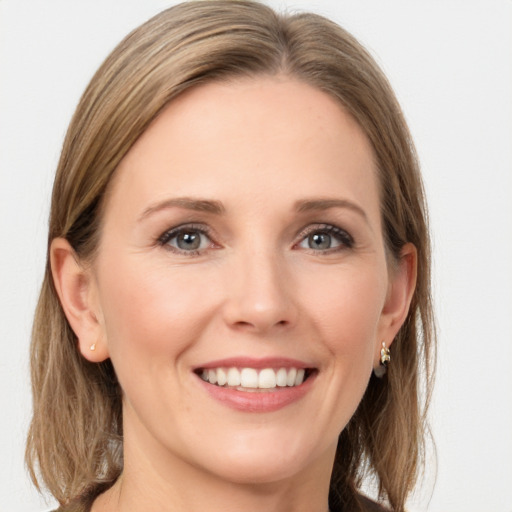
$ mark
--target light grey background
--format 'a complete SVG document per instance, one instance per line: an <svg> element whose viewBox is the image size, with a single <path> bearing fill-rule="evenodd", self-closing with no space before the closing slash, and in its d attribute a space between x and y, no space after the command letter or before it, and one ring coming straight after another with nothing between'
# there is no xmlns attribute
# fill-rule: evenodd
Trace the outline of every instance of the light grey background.
<svg viewBox="0 0 512 512"><path fill-rule="evenodd" d="M419 150L430 206L435 248L435 296L439 327L439 368L431 418L437 448L438 471L432 457L429 461L424 487L411 502L410 511L457 512L512 512L512 152L512 2L508 0L407 0L273 1L267 3L280 8L301 8L327 15L355 34L371 50L388 75L401 102ZM0 281L0 511L24 512L48 509L53 504L38 497L29 482L23 464L23 447L31 406L27 356L32 316L44 265L49 194L63 136L81 92L103 58L128 31L173 2L158 0L50 0L0 0L0 220L1 224ZM429 496L436 476L437 480L430 503Z"/></svg>

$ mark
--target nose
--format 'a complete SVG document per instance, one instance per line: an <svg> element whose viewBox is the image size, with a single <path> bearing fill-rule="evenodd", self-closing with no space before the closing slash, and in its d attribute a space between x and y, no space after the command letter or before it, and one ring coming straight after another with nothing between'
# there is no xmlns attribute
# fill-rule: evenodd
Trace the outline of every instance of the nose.
<svg viewBox="0 0 512 512"><path fill-rule="evenodd" d="M293 293L293 280L290 272L282 258L271 251L254 251L237 256L235 264L229 269L227 277L227 297L224 307L224 320L232 328L239 329L258 334L265 334L271 330L288 328L296 323L298 315L296 300Z"/></svg>

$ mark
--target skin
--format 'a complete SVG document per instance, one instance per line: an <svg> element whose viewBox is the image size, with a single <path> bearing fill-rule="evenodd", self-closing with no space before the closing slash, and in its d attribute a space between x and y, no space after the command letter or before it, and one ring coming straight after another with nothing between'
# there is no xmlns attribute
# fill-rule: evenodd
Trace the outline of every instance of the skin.
<svg viewBox="0 0 512 512"><path fill-rule="evenodd" d="M173 101L141 137L120 164L107 196L100 247L92 265L80 264L63 238L52 243L52 267L57 290L84 357L95 363L111 357L124 393L123 401L125 469L115 486L96 500L92 511L183 510L326 511L330 474L338 436L354 412L363 395L373 368L378 365L382 340L389 346L406 316L415 283L416 263L414 246L405 245L400 262L389 263L383 241L376 170L370 145L357 123L328 95L296 80L280 76L207 84L189 91ZM193 370L207 362L233 356L295 358L316 369L315 377L304 397L276 411L255 413L233 409L211 398ZM182 224L202 239L198 252L179 249L176 238L161 235ZM176 198L215 201L221 212L197 210L197 204L166 204ZM315 246L310 235L326 235L326 226L335 226L342 235L331 233L329 248Z"/></svg>

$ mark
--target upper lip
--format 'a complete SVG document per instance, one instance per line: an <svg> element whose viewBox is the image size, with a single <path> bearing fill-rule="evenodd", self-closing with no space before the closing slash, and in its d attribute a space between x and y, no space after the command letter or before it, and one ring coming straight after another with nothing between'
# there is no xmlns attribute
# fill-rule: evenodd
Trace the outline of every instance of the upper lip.
<svg viewBox="0 0 512 512"><path fill-rule="evenodd" d="M257 358L247 357L231 357L207 362L194 368L194 370L205 369L211 369L223 367L228 368L234 367L241 368L252 368L256 369L273 368L285 368L310 369L314 368L314 365L299 360L286 357Z"/></svg>

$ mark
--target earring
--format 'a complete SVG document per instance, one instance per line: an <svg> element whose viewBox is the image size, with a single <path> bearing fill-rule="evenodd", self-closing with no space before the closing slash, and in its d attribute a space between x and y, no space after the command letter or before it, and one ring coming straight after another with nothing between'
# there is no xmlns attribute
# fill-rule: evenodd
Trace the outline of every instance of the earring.
<svg viewBox="0 0 512 512"><path fill-rule="evenodd" d="M381 354L380 361L380 365L376 368L374 370L375 375L379 378L381 378L385 375L386 371L391 359L390 354L390 350L386 346L385 342L383 340L382 347L380 353Z"/></svg>
<svg viewBox="0 0 512 512"><path fill-rule="evenodd" d="M390 357L390 351L386 346L385 342L382 342L381 357L381 361L380 359L381 365L382 365L386 367L390 362L391 358Z"/></svg>
<svg viewBox="0 0 512 512"><path fill-rule="evenodd" d="M94 343L90 346L90 350L92 351L95 351L96 347L96 343Z"/></svg>

